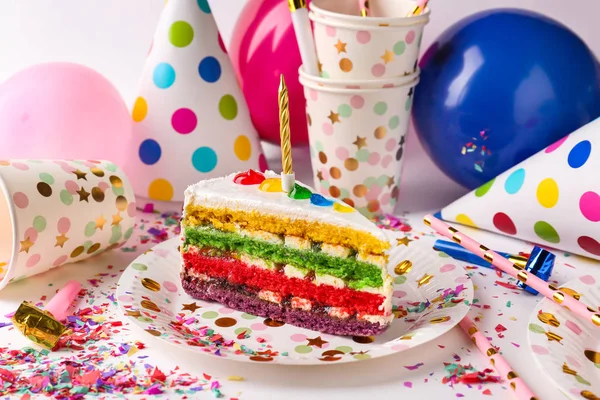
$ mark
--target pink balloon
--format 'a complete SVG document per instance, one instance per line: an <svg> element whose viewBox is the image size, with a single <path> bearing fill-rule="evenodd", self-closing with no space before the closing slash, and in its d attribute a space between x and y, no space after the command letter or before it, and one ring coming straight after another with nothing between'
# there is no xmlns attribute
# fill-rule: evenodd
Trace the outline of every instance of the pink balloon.
<svg viewBox="0 0 600 400"><path fill-rule="evenodd" d="M67 159L106 159L122 166L126 156L125 144L131 136L132 122L128 108L116 88L101 74L87 67L71 63L47 63L33 66L19 72L0 85L0 158L16 158L39 159L44 158Z"/></svg>
<svg viewBox="0 0 600 400"><path fill-rule="evenodd" d="M308 135L303 88L298 81L298 68L302 64L288 6L287 0L249 0L243 10L233 31L229 54L248 105L253 123L261 138L266 141L280 144L277 92L280 74L284 74L289 94L291 133L292 145L304 145L308 143Z"/></svg>

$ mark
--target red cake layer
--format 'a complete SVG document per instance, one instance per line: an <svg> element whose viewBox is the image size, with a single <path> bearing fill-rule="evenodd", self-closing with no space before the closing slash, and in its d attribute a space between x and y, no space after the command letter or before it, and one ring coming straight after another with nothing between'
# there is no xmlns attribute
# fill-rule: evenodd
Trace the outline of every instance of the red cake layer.
<svg viewBox="0 0 600 400"><path fill-rule="evenodd" d="M249 265L242 261L231 257L212 257L197 251L188 251L183 254L184 265L186 269L215 278L224 278L233 285L244 285L257 290L266 290L278 293L284 297L294 296L310 300L326 306L347 308L351 313L358 313L372 315L383 315L385 311L378 309L385 299L382 295L358 291L347 288L337 288L330 285L317 285L307 279L293 278L288 277L282 272L273 271Z"/></svg>

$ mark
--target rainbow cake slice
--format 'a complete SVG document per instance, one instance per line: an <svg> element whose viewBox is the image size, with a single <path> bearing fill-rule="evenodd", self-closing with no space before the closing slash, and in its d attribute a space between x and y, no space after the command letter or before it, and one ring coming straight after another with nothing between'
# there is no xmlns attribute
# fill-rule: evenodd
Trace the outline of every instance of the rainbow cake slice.
<svg viewBox="0 0 600 400"><path fill-rule="evenodd" d="M216 301L237 310L306 328L337 335L376 335L382 333L392 321L392 279L387 272L387 253L391 245L385 234L366 218L345 203L313 193L311 189L298 183L290 194L282 191L280 176L270 171L263 174L251 170L221 178L202 181L186 189L184 212L182 220L182 264L181 277L184 290L193 298Z"/></svg>

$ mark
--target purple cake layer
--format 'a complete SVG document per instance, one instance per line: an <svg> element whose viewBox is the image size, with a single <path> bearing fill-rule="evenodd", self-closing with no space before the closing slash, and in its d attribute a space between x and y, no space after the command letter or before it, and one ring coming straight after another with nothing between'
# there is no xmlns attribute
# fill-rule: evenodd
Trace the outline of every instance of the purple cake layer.
<svg viewBox="0 0 600 400"><path fill-rule="evenodd" d="M378 335L384 332L390 326L353 319L343 320L320 313L315 313L292 308L288 306L275 304L246 293L232 286L216 280L204 281L185 275L182 280L182 286L186 293L196 299L209 300L215 301L236 310L290 324L296 326L335 335L352 336L363 336Z"/></svg>

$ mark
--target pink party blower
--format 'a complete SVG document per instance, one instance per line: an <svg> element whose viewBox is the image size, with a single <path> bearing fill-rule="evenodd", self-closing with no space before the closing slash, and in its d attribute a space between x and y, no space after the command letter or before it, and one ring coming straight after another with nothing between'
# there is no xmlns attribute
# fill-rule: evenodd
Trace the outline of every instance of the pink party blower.
<svg viewBox="0 0 600 400"><path fill-rule="evenodd" d="M549 284L536 276L525 271L522 265L514 264L494 251L483 245L431 215L424 216L424 223L432 228L441 235L450 239L459 244L466 249L474 253L483 258L495 267L526 284L543 295L547 298L564 307L584 319L591 322L595 326L600 328L600 314L598 310L587 306L573 297L558 289L553 284Z"/></svg>
<svg viewBox="0 0 600 400"><path fill-rule="evenodd" d="M24 301L19 307L12 319L13 323L22 333L25 336L34 342L46 348L51 349L57 344L62 334L66 331L66 327L60 322L67 318L67 311L81 289L81 284L74 280L70 281L49 301L44 310L39 309L29 302Z"/></svg>
<svg viewBox="0 0 600 400"><path fill-rule="evenodd" d="M462 329L472 340L484 356L489 357L490 361L500 376L508 378L510 386L513 390L518 400L537 400L537 398L526 384L518 375L503 357L501 356L487 339L478 329L472 320L467 316L458 324Z"/></svg>

